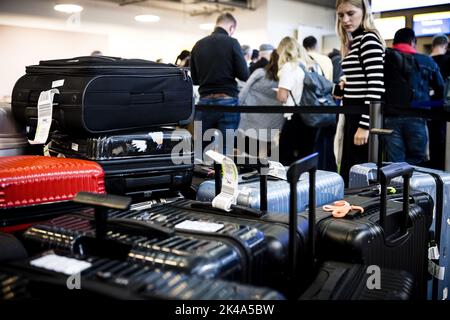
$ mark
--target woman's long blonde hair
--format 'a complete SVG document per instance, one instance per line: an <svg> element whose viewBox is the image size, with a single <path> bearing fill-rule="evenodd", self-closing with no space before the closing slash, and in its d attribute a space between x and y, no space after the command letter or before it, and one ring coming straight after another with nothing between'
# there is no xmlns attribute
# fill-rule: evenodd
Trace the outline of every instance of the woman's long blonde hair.
<svg viewBox="0 0 450 320"><path fill-rule="evenodd" d="M370 5L368 0L336 0L336 18L337 20L336 25L336 29L337 33L340 38L341 42L341 53L344 58L348 53L351 39L351 35L345 30L337 14L337 11L340 5L345 3L349 3L354 6L363 10L363 17L362 26L365 31L369 31L375 33L381 42L384 48L386 47L385 41L376 27L375 24Z"/></svg>
<svg viewBox="0 0 450 320"><path fill-rule="evenodd" d="M312 63L312 59L307 55L305 49L301 46L299 44L294 38L290 37L284 37L280 42L278 46L277 50L279 57L278 65L280 70L285 63L291 62L295 63L302 62L306 66Z"/></svg>

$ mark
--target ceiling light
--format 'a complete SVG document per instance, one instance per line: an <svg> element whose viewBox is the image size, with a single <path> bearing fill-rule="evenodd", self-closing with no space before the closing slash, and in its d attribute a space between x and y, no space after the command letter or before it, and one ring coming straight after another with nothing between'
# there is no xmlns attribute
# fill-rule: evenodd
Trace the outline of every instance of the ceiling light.
<svg viewBox="0 0 450 320"><path fill-rule="evenodd" d="M68 13L77 13L82 11L83 9L83 7L75 4L58 4L54 6L54 10L61 12Z"/></svg>
<svg viewBox="0 0 450 320"><path fill-rule="evenodd" d="M209 31L214 29L215 25L214 23L207 23L203 24L200 24L199 27L200 29Z"/></svg>
<svg viewBox="0 0 450 320"><path fill-rule="evenodd" d="M135 20L139 22L158 22L160 19L160 17L155 15L137 15L136 17L135 15Z"/></svg>

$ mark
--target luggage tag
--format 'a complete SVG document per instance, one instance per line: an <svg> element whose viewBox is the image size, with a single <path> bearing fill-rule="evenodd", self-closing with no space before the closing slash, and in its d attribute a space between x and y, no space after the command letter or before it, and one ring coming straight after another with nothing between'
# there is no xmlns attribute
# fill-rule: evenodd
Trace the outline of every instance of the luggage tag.
<svg viewBox="0 0 450 320"><path fill-rule="evenodd" d="M41 92L39 98L37 107L38 109L38 122L35 136L33 140L28 140L29 143L33 145L38 144L44 144L47 140L49 135L52 119L53 103L55 94L59 94L59 90L55 88L47 91Z"/></svg>
<svg viewBox="0 0 450 320"><path fill-rule="evenodd" d="M428 262L428 271L431 275L439 280L444 280L445 274L445 267L441 267L432 261L430 259Z"/></svg>
<svg viewBox="0 0 450 320"><path fill-rule="evenodd" d="M287 176L286 169L281 163L273 161L268 161L269 165L268 171L267 171L267 175L270 176L283 180L287 181ZM266 170L265 168L262 168L262 170Z"/></svg>
<svg viewBox="0 0 450 320"><path fill-rule="evenodd" d="M222 189L219 195L218 195L213 199L212 204L213 207L229 212L231 211L231 206L236 205L239 192L238 189L238 171L236 166L234 162L229 158L219 153L212 150L208 150L205 154L221 165L223 174L222 179Z"/></svg>

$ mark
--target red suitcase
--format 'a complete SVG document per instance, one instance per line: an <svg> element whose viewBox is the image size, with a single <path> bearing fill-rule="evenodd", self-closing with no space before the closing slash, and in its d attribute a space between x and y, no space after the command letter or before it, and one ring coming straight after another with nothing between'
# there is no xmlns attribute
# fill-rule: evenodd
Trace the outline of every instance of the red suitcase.
<svg viewBox="0 0 450 320"><path fill-rule="evenodd" d="M47 215L57 214L61 209L68 210L69 202L79 191L88 191L96 193L104 193L104 172L100 165L94 162L74 159L52 158L41 156L13 156L11 157L0 157L0 230L11 232L22 229L20 225L29 223Z"/></svg>

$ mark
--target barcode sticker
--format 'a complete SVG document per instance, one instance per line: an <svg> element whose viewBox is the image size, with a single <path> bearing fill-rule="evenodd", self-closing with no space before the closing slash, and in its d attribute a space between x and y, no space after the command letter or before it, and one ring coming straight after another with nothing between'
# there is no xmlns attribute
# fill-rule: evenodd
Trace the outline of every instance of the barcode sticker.
<svg viewBox="0 0 450 320"><path fill-rule="evenodd" d="M53 102L55 94L59 94L59 89L52 89L50 90L41 92L39 98L37 107L38 111L38 121L35 136L33 140L28 140L30 144L45 144L48 138L52 121Z"/></svg>
<svg viewBox="0 0 450 320"><path fill-rule="evenodd" d="M436 245L434 246L429 248L428 251L428 258L431 260L438 260L440 256L438 247Z"/></svg>
<svg viewBox="0 0 450 320"><path fill-rule="evenodd" d="M192 231L211 232L213 233L223 229L224 225L210 222L186 220L176 225L175 224L175 229L187 230Z"/></svg>
<svg viewBox="0 0 450 320"><path fill-rule="evenodd" d="M79 145L75 143L72 143L71 145L71 149L75 151L78 151L79 147Z"/></svg>
<svg viewBox="0 0 450 320"><path fill-rule="evenodd" d="M64 274L69 275L77 274L88 268L92 266L92 264L88 262L71 258L65 257L54 254L50 254L41 257L34 260L30 261L30 264L35 267L53 271Z"/></svg>
<svg viewBox="0 0 450 320"><path fill-rule="evenodd" d="M56 80L52 82L52 88L55 88L63 86L65 81L66 80L62 79L60 80Z"/></svg>
<svg viewBox="0 0 450 320"><path fill-rule="evenodd" d="M436 278L440 280L444 280L445 272L445 267L441 267L432 261L430 259L428 262L428 270L431 275Z"/></svg>

